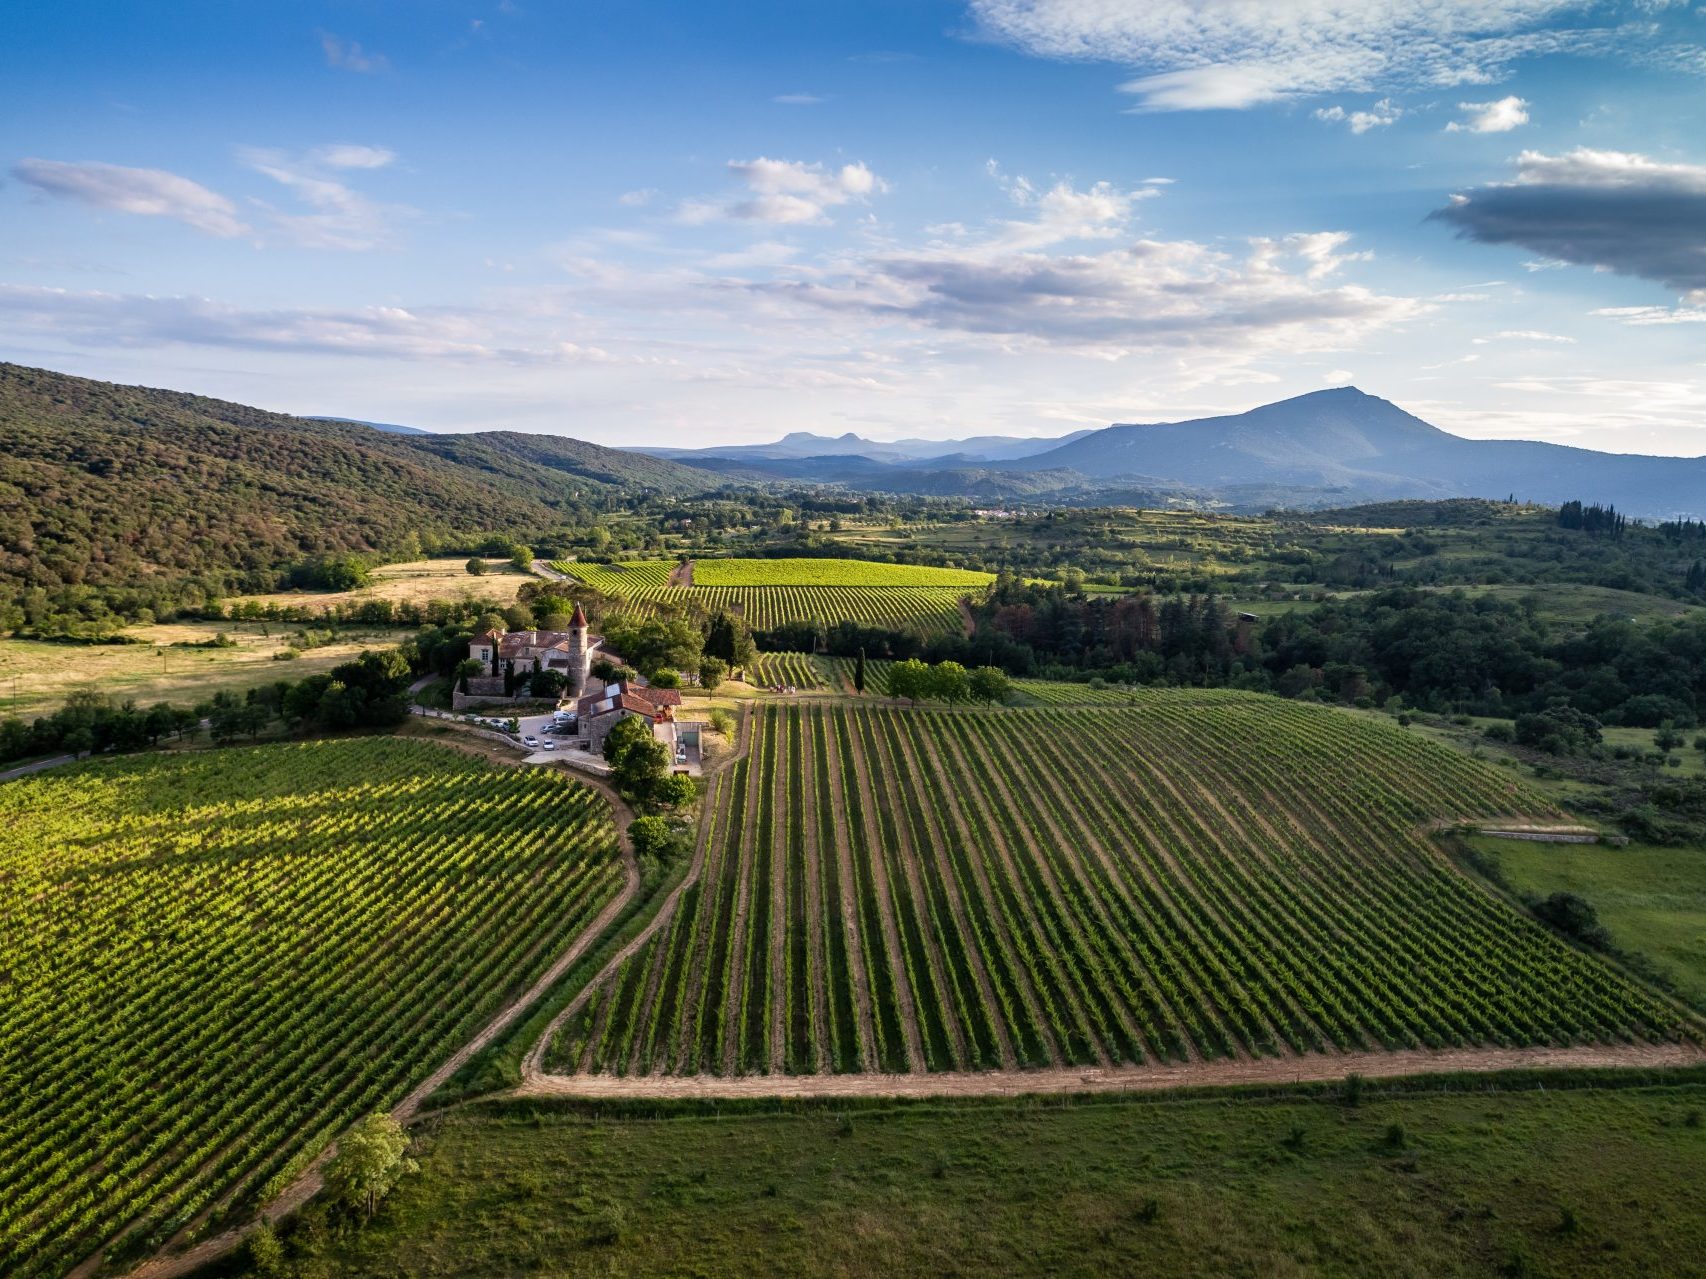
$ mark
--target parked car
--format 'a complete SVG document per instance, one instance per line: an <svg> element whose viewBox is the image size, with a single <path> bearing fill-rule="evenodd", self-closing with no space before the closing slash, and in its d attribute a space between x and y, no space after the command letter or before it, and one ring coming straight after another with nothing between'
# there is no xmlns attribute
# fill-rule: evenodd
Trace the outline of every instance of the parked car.
<svg viewBox="0 0 1706 1279"><path fill-rule="evenodd" d="M527 735L522 738L524 745L531 747L537 747L539 743L538 739L532 735Z"/></svg>
<svg viewBox="0 0 1706 1279"><path fill-rule="evenodd" d="M557 743L550 740L544 740L541 745L541 749L545 751L554 751L557 747Z"/></svg>

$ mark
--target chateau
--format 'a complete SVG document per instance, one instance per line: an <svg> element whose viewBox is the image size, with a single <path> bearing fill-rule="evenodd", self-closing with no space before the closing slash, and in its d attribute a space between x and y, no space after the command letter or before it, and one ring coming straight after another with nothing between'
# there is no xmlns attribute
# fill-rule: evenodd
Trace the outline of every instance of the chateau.
<svg viewBox="0 0 1706 1279"><path fill-rule="evenodd" d="M469 644L468 658L481 664L485 673L467 678L467 692L456 691L456 705L503 699L510 696L529 697L528 683L538 671L560 674L566 683L561 695L570 697L585 690L590 668L600 648L601 638L589 634L585 611L577 603L567 631L536 630L501 632L494 629L473 637Z"/></svg>

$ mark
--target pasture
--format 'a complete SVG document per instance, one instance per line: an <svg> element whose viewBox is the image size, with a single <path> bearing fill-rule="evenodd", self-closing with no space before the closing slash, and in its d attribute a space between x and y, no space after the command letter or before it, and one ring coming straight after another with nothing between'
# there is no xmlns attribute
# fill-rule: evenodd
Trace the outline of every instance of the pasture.
<svg viewBox="0 0 1706 1279"><path fill-rule="evenodd" d="M391 1104L541 973L617 892L623 877L607 805L592 791L545 771L498 770L422 742L368 738L95 762L0 785L0 1089L8 1099L0 1136L0 1274L56 1276L102 1248L122 1257L157 1248L228 1204L243 1206L360 1114Z"/></svg>
<svg viewBox="0 0 1706 1279"><path fill-rule="evenodd" d="M643 1075L939 1071L1253 1057L1339 1051L1664 1040L1695 1032L1667 1002L1557 938L1456 870L1426 837L1428 824L1494 816L1557 820L1549 803L1504 775L1389 725L1310 706L1227 692L1145 690L1129 708L945 711L834 705L769 705L755 715L750 753L718 777L707 807L706 865L667 927L609 978L559 1031L548 1058L556 1070Z"/></svg>

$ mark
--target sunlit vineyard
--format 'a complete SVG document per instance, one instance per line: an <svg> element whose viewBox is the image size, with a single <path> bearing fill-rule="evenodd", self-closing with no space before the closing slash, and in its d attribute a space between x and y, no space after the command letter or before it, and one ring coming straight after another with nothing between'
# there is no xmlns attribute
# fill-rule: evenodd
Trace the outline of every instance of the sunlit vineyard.
<svg viewBox="0 0 1706 1279"><path fill-rule="evenodd" d="M963 628L960 600L992 579L986 574L964 573L964 584L907 584L910 578L931 574L959 574L960 570L927 569L841 560L701 561L696 561L694 586L670 586L669 575L679 566L669 561L640 561L610 564L558 561L553 568L643 613L661 604L707 609L725 607L740 614L751 628L763 630L793 622L817 622L828 626L846 620L869 626L913 630L928 636ZM824 566L822 583L779 581L766 585L699 584L711 564L783 565L782 578L808 577L816 570L799 566ZM858 584L859 570L880 570L876 583ZM737 576L755 576L751 570Z"/></svg>
<svg viewBox="0 0 1706 1279"><path fill-rule="evenodd" d="M803 690L821 688L822 681L816 661L810 654L790 652L760 653L754 666L752 682L762 687L789 686Z"/></svg>
<svg viewBox="0 0 1706 1279"><path fill-rule="evenodd" d="M0 786L0 1254L0 1274L57 1275L110 1242L122 1253L155 1247L227 1199L249 1200L293 1158L364 1112L392 1103L549 965L620 887L621 869L607 806L592 791L544 771L499 771L426 743L368 738L105 762Z"/></svg>
<svg viewBox="0 0 1706 1279"><path fill-rule="evenodd" d="M696 587L766 587L799 586L886 588L924 587L953 588L961 592L981 589L995 579L992 574L976 570L886 563L840 558L763 558L755 559L701 559L693 561L692 580Z"/></svg>
<svg viewBox="0 0 1706 1279"><path fill-rule="evenodd" d="M718 778L711 801L705 874L652 945L636 953L560 1032L550 1052L558 1070L644 1073L916 1071L1213 1058L1452 1045L1516 1045L1667 1038L1688 1032L1672 1009L1606 965L1569 946L1455 870L1424 834L1429 822L1496 815L1554 816L1548 805L1505 775L1391 727L1318 707L1226 692L1146 691L1132 708L935 711L834 704L771 706L755 717L751 754Z"/></svg>

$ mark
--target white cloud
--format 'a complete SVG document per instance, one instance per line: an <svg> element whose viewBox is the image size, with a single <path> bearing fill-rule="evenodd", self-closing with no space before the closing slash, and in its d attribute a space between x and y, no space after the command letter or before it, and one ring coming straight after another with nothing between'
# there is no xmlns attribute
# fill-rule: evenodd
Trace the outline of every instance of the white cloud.
<svg viewBox="0 0 1706 1279"><path fill-rule="evenodd" d="M1314 93L1490 83L1519 57L1558 50L1601 51L1634 44L1674 60L1687 57L1645 24L1630 24L1614 31L1576 26L1548 29L1549 21L1574 17L1589 7L1583 0L1231 0L968 0L982 33L1036 56L1109 61L1145 72L1120 87L1138 98L1140 110L1240 108Z"/></svg>
<svg viewBox="0 0 1706 1279"><path fill-rule="evenodd" d="M135 168L95 162L66 162L31 158L20 161L11 171L17 179L50 195L75 199L96 207L133 214L173 218L207 234L227 239L250 231L238 217L235 205L227 198L191 180L163 170Z"/></svg>
<svg viewBox="0 0 1706 1279"><path fill-rule="evenodd" d="M1519 97L1512 95L1494 101L1486 102L1459 102L1458 109L1468 114L1466 120L1449 122L1445 127L1445 132L1469 132L1483 134L1509 132L1529 122L1528 102Z"/></svg>
<svg viewBox="0 0 1706 1279"><path fill-rule="evenodd" d="M1576 338L1538 330L1505 330L1472 339L1475 344L1482 345L1497 341L1511 341L1540 342L1562 344L1575 344Z"/></svg>
<svg viewBox="0 0 1706 1279"><path fill-rule="evenodd" d="M862 163L851 163L832 170L820 164L762 158L728 162L728 170L746 186L746 195L724 200L695 200L685 202L678 210L678 219L689 224L728 219L780 224L821 224L827 222L826 210L888 190L886 184Z"/></svg>
<svg viewBox="0 0 1706 1279"><path fill-rule="evenodd" d="M1359 110L1347 111L1340 105L1315 110L1314 115L1319 120L1336 123L1345 122L1353 133L1359 135L1372 129L1391 125L1404 114L1403 109L1392 102L1391 98L1382 98L1366 111Z"/></svg>
<svg viewBox="0 0 1706 1279"><path fill-rule="evenodd" d="M1594 309L1590 314L1594 316L1614 319L1625 325L1640 327L1696 323L1706 323L1706 307L1625 306Z"/></svg>
<svg viewBox="0 0 1706 1279"><path fill-rule="evenodd" d="M629 207L643 207L649 204L659 194L655 188L643 188L625 192L618 197L618 204Z"/></svg>
<svg viewBox="0 0 1706 1279"><path fill-rule="evenodd" d="M356 41L345 41L331 33L322 31L318 34L327 66L362 73L373 73L390 69L388 60L383 54L370 54Z"/></svg>
<svg viewBox="0 0 1706 1279"><path fill-rule="evenodd" d="M238 154L249 167L287 188L311 212L289 213L264 204L277 231L300 247L337 250L362 251L388 246L394 240L394 222L414 212L399 206L380 205L355 191L344 182L317 170L316 159L321 159L321 151L300 160L274 150L245 147Z"/></svg>
<svg viewBox="0 0 1706 1279"><path fill-rule="evenodd" d="M353 144L333 144L317 148L310 154L313 160L328 167L340 169L376 169L386 167L395 162L396 154L388 148Z"/></svg>
<svg viewBox="0 0 1706 1279"><path fill-rule="evenodd" d="M535 334L531 344L508 344L498 332L498 317L476 309L377 306L351 309L246 309L200 297L132 295L0 284L0 318L22 322L35 332L55 335L81 345L142 348L181 345L415 361L470 360L516 363L604 363L614 358L600 347Z"/></svg>

